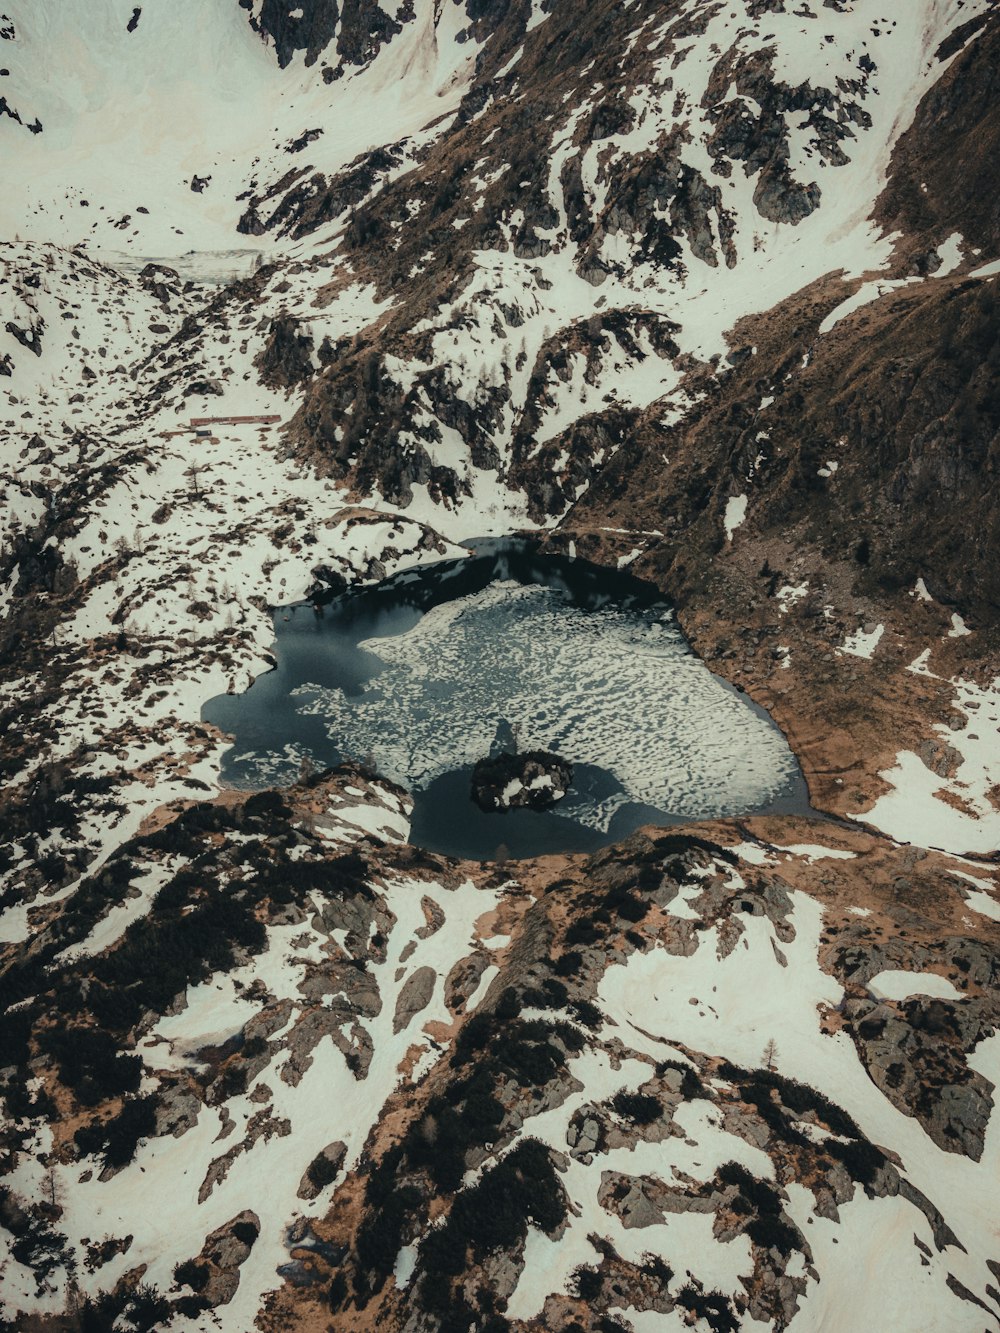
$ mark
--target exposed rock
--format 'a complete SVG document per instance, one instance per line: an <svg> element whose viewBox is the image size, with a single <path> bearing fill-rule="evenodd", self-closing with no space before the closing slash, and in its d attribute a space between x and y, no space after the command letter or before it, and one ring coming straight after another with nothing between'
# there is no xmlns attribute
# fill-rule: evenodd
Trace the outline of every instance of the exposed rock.
<svg viewBox="0 0 1000 1333"><path fill-rule="evenodd" d="M427 1006L432 996L437 979L437 974L431 967L425 966L415 970L407 979L398 996L393 1022L393 1033L399 1033L409 1026L413 1018Z"/></svg>
<svg viewBox="0 0 1000 1333"><path fill-rule="evenodd" d="M294 317L285 315L272 322L267 342L257 362L263 381L272 388L290 388L309 378L313 372L312 354L314 342L309 334L300 332L300 325Z"/></svg>
<svg viewBox="0 0 1000 1333"><path fill-rule="evenodd" d="M340 1172L346 1153L346 1146L343 1142L337 1141L326 1146L312 1161L302 1176L297 1193L298 1198L309 1201L315 1198L330 1184L335 1180Z"/></svg>
<svg viewBox="0 0 1000 1333"><path fill-rule="evenodd" d="M480 761L475 765L472 776L472 799L485 812L503 811L514 808L546 809L564 797L572 782L572 765L558 756L542 751L533 751L520 754L501 753Z"/></svg>

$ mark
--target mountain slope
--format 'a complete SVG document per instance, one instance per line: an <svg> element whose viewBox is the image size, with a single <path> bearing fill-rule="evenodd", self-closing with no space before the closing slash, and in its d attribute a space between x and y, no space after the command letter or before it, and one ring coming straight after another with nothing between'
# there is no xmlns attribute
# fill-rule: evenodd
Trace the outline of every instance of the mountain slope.
<svg viewBox="0 0 1000 1333"><path fill-rule="evenodd" d="M1000 803L996 365L1000 227L995 198L997 6L985 0L878 0L562 3L552 0L160 0L8 1L0 23L0 136L7 175L0 210L0 723L0 1095L0 1324L16 1330L582 1330L866 1328L973 1333L1000 1323L995 1223ZM522 530L553 550L635 572L667 594L696 653L773 714L801 763L814 813L649 829L594 855L462 863L409 845L410 795L358 763L254 795L219 787L226 737L200 719L204 702L273 666L273 609L464 553L459 541Z"/></svg>

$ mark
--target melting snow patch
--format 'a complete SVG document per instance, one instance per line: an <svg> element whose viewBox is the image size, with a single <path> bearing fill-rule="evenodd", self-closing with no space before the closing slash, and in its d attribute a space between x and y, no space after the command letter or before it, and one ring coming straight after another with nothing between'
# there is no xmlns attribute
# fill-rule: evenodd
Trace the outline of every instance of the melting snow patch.
<svg viewBox="0 0 1000 1333"><path fill-rule="evenodd" d="M781 614L785 614L789 608L806 596L809 588L808 580L799 585L795 586L787 584L776 591L775 598L779 604L779 610Z"/></svg>
<svg viewBox="0 0 1000 1333"><path fill-rule="evenodd" d="M810 863L824 859L833 859L840 860L855 859L857 854L853 851L828 847L814 844L796 844L794 845L777 846L776 850L782 851L794 856L805 858Z"/></svg>
<svg viewBox="0 0 1000 1333"><path fill-rule="evenodd" d="M728 498L724 519L724 524L727 540L732 540L733 532L744 522L747 509L747 495L741 495Z"/></svg>
<svg viewBox="0 0 1000 1333"><path fill-rule="evenodd" d="M931 672L928 667L928 663L932 649L928 648L921 653L907 666L906 670L911 673L931 678L938 678L935 673Z"/></svg>
<svg viewBox="0 0 1000 1333"><path fill-rule="evenodd" d="M965 903L975 911L995 921L1000 921L1000 903L988 893L978 890L966 894Z"/></svg>
<svg viewBox="0 0 1000 1333"><path fill-rule="evenodd" d="M897 1001L903 1001L913 996L929 996L951 1000L964 998L961 993L948 979L934 973L888 969L870 979L867 986L870 992L880 998Z"/></svg>
<svg viewBox="0 0 1000 1333"><path fill-rule="evenodd" d="M966 626L962 617L956 613L953 613L951 619L952 623L952 627L948 632L947 638L956 638L969 635L972 631Z"/></svg>
<svg viewBox="0 0 1000 1333"><path fill-rule="evenodd" d="M992 853L1000 844L1000 812L990 797L1000 785L1000 749L995 742L1000 725L1000 679L986 690L967 680L957 680L955 708L970 719L961 729L937 728L939 735L962 756L955 775L944 778L932 772L914 752L899 752L895 767L879 774L892 788L867 812L859 817L900 841L962 853Z"/></svg>
<svg viewBox="0 0 1000 1333"><path fill-rule="evenodd" d="M941 265L932 275L937 278L945 277L954 271L962 262L962 250L963 238L960 232L953 232L936 250L941 261Z"/></svg>
<svg viewBox="0 0 1000 1333"><path fill-rule="evenodd" d="M875 301L892 290L910 283L922 281L919 277L894 280L881 280L861 284L854 293L829 313L820 324L818 332L822 335L828 333L840 322L866 305Z"/></svg>
<svg viewBox="0 0 1000 1333"><path fill-rule="evenodd" d="M867 660L871 659L884 633L884 625L880 624L868 633L862 628L846 639L838 651L852 655Z"/></svg>

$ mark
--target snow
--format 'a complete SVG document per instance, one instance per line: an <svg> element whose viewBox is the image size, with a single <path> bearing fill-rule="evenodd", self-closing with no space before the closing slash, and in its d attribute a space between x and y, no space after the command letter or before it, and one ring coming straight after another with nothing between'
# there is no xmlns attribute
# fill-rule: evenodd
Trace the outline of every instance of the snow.
<svg viewBox="0 0 1000 1333"><path fill-rule="evenodd" d="M851 296L846 299L826 316L818 327L818 334L824 335L832 331L836 325L865 306L877 300L888 293L908 285L921 282L920 278L905 278L903 279L883 279L862 283Z"/></svg>
<svg viewBox="0 0 1000 1333"><path fill-rule="evenodd" d="M730 953L720 956L718 927L697 933L698 949L690 956L668 954L663 948L631 955L623 965L609 967L599 987L599 1004L622 1025L633 1020L652 1036L664 1035L693 1049L722 1056L744 1067L762 1067L764 1045L773 1037L777 1072L825 1092L852 1116L872 1142L892 1148L899 1156L900 1170L940 1208L968 1253L948 1250L948 1270L972 1289L982 1290L995 1217L995 1173L1000 1165L1000 1125L992 1118L981 1163L937 1148L917 1122L894 1108L870 1081L847 1034L821 1030L821 1013L836 1009L844 997L840 983L820 969L818 957L823 919L822 905L795 889L791 893L793 938L778 940L767 917L738 916L744 932ZM883 1271L892 1273L897 1256L908 1272L914 1230L930 1243L926 1221L919 1212L895 1213L896 1201L877 1201L871 1214L859 1191L852 1209L858 1224L843 1222L835 1233L845 1251L878 1254ZM939 1281L927 1325L913 1323L909 1289L890 1284L890 1309L911 1311L895 1328L945 1330L956 1327L946 1288ZM996 1083L1000 1068L1000 1036L981 1041L968 1063ZM804 1225L813 1200L804 1189L789 1185L801 1201L793 1213L811 1244L821 1222ZM848 1298L819 1262L821 1305L832 1291L838 1303ZM805 1327L842 1328L838 1315L832 1323L807 1323ZM777 973L776 946L787 960ZM921 988L938 984L920 973Z"/></svg>
<svg viewBox="0 0 1000 1333"><path fill-rule="evenodd" d="M206 1045L220 1045L241 1031L248 1020L258 1012L258 1005L244 998L232 978L219 976L188 989L185 1007L175 1014L159 1020L142 1044L142 1052L152 1070L182 1067L196 1056L196 1052ZM161 1043L166 1043L170 1052L169 1058L161 1049Z"/></svg>
<svg viewBox="0 0 1000 1333"><path fill-rule="evenodd" d="M867 632L862 628L846 639L841 645L838 651L867 660L871 660L884 632L884 626L880 624L873 629Z"/></svg>
<svg viewBox="0 0 1000 1333"><path fill-rule="evenodd" d="M786 614L790 608L807 595L809 588L808 580L796 586L787 584L778 589L775 594L775 599L778 603L780 614Z"/></svg>
<svg viewBox="0 0 1000 1333"><path fill-rule="evenodd" d="M14 0L15 40L5 44L6 92L25 119L40 117L45 130L35 137L7 118L0 125L7 172L0 214L4 234L27 233L72 245L89 239L148 255L231 249L244 205L236 196L252 185L276 180L298 162L284 146L308 127L321 126L325 132L309 146L309 167L331 175L371 148L409 138L417 144L427 123L445 117L425 139L442 134L467 85L478 47L454 40L462 25L455 6L418 2L415 16L372 62L332 84L323 83L320 64L307 68L299 57L284 71L237 6L192 0L147 3L136 31L124 33L131 7L120 0L87 0L87 23L80 23L80 0L52 5ZM211 180L200 194L190 188L195 174Z"/></svg>
<svg viewBox="0 0 1000 1333"><path fill-rule="evenodd" d="M106 1288L138 1263L147 1264L145 1280L164 1290L171 1288L175 1264L199 1251L206 1234L249 1207L262 1219L262 1233L242 1267L237 1295L224 1311L228 1327L252 1328L263 1294L281 1283L278 1267L288 1261L286 1230L296 1216L317 1217L324 1214L329 1196L305 1202L295 1195L303 1172L316 1155L337 1138L347 1143L349 1168L354 1165L386 1099L402 1081L401 1062L414 1045L423 1053L415 1077L438 1052L424 1025L452 1022L443 997L443 977L476 945L476 922L496 906L500 891L482 890L468 881L451 890L431 882L395 879L385 883L385 902L390 912L386 960L370 968L382 1006L374 1017L354 1019L372 1038L372 1058L366 1077L356 1078L331 1040L324 1035L300 1064L298 1077L286 1078L290 1035L316 1005L299 987L336 946L322 932L317 920L269 927L267 949L245 966L188 989L183 1008L157 1022L137 1047L151 1076L197 1065L200 1049L236 1037L254 1016L290 1005L287 1021L270 1036L271 1061L245 1095L230 1097L221 1109L202 1106L195 1125L176 1140L169 1135L140 1144L134 1163L109 1180L81 1179L81 1164L56 1166L54 1187L64 1211L59 1224L74 1247L82 1247L84 1237L133 1234L133 1247L95 1273L78 1274L84 1291ZM439 977L429 1004L402 1033L392 1032L397 997L411 971L429 965ZM429 898L444 915L444 927L421 939L423 898ZM249 1122L264 1115L265 1131L254 1140ZM213 1185L208 1176L212 1166L223 1169ZM398 1270L405 1281L407 1255ZM288 1128L267 1132L267 1123ZM415 944L404 965L401 955Z"/></svg>
<svg viewBox="0 0 1000 1333"><path fill-rule="evenodd" d="M964 679L953 681L955 708L966 720L955 729L938 725L936 731L962 758L954 777L940 777L927 768L916 754L905 750L897 754L895 767L879 774L890 787L861 818L900 841L961 853L989 853L1000 847L1000 812L988 795L1000 784L1000 749L995 742L1000 725L1000 680L985 688Z"/></svg>
<svg viewBox="0 0 1000 1333"><path fill-rule="evenodd" d="M854 1199L838 1206L839 1223L813 1213L811 1194L802 1186L793 1183L787 1187L793 1202L790 1212L806 1236L813 1253L813 1265L822 1274L821 1281L808 1283L794 1322L806 1333L833 1333L840 1330L882 1329L905 1333L978 1333L984 1319L971 1314L966 1318L947 1291L948 1259L934 1254L934 1241L926 1218L900 1198ZM916 1234L933 1256L926 1265L912 1240Z"/></svg>
<svg viewBox="0 0 1000 1333"><path fill-rule="evenodd" d="M724 519L724 525L727 541L731 541L735 531L745 520L748 500L746 494L730 497L727 501Z"/></svg>
<svg viewBox="0 0 1000 1333"><path fill-rule="evenodd" d="M963 238L960 232L954 232L941 244L936 248L942 265L935 271L933 277L942 278L951 274L960 266L963 261L962 249L963 245Z"/></svg>
<svg viewBox="0 0 1000 1333"><path fill-rule="evenodd" d="M776 845L776 849L793 856L805 859L811 864L819 860L847 860L856 858L857 853L844 849L840 849L814 844Z"/></svg>
<svg viewBox="0 0 1000 1333"><path fill-rule="evenodd" d="M995 921L1000 922L1000 904L994 896L982 891L974 891L966 894L965 903L975 911Z"/></svg>
<svg viewBox="0 0 1000 1333"><path fill-rule="evenodd" d="M320 562L363 582L374 559L393 571L431 558L422 522L456 540L527 524L526 498L501 492L496 470L472 466L460 435L442 424L433 460L454 467L472 495L447 509L419 485L405 517L375 492L363 508L309 469L281 458L278 431L220 426L212 443L173 431L190 416L273 413L287 424L301 398L263 388L255 368L271 318L294 309L315 338L361 338L396 312L334 250L342 218L305 243L274 236L243 246L234 230L245 190L261 194L291 166L331 175L369 147L401 142L400 176L450 124L479 55L462 6L417 0L413 21L370 62L329 85L299 55L283 72L236 4L147 0L137 32L125 36L125 0L11 0L16 38L4 43L4 92L22 115L44 120L41 136L2 116L4 234L28 237L0 248L0 323L42 332L40 357L2 331L0 356L11 356L0 507L3 537L45 521L50 500L73 483L82 496L62 552L91 586L51 649L53 666L67 668L49 760L91 744L90 776L111 775L124 813L84 801L80 845L96 870L161 805L215 788L224 742L200 731L200 705L217 692L241 690L270 663L271 625L263 606L301 598ZM658 354L636 307L676 324L681 356L725 357L733 324L833 272L857 289L825 317L820 333L902 283L883 277L894 243L867 220L895 142L943 64L932 57L941 39L984 6L926 0L904 21L874 25L871 5L826 7L819 28L786 11L750 29L743 4L704 6L704 33L677 62L668 48L655 81L631 94L637 127L585 152L581 170L596 205L609 188L602 154L639 158L682 122L684 163L712 181L708 87L718 52L757 50L763 27L778 79L831 87L843 125L851 124L840 98L864 48L878 69L858 96L874 123L843 141L850 165L825 171L805 116L789 117L789 164L801 181L822 180L822 206L796 227L765 222L752 202L756 182L738 164L709 223L718 250L723 220L731 222L737 267L696 257L686 236L675 271L635 261L635 237L606 228L601 255L610 270L598 289L581 278L559 232L566 222L558 175L572 155L575 120L553 126L550 185L557 214L550 254L522 263L508 247L474 253L469 287L425 321L434 363L453 372L456 399L480 383L510 391L492 441L506 469L538 351L602 309L628 311L635 350L613 336L590 383L583 356L571 354L567 380L550 374L534 444L552 445L554 474L568 467L557 439L583 415L614 401L676 424L690 408L671 359ZM204 1108L186 1134L141 1145L135 1165L104 1183L53 1157L53 1179L71 1245L104 1233L136 1235L132 1251L78 1281L90 1293L144 1264L146 1281L170 1287L174 1263L196 1252L208 1231L252 1205L265 1224L222 1323L249 1329L288 1254L284 1229L294 1216L322 1216L330 1197L299 1201L294 1189L313 1155L341 1136L353 1163L415 1045L414 1082L440 1055L426 1025L451 1022L442 982L456 960L510 939L476 940L476 924L498 898L491 892L402 880L384 886L392 923L386 960L374 968L382 1008L360 1024L375 1051L367 1079L356 1079L331 1038L313 1047L300 1080L290 1077L288 1035L311 1005L300 984L346 944L310 923L269 928L267 949L248 965L190 988L184 1005L140 1039L148 1079L198 1063L200 1048L235 1037L271 1003L290 1007L273 1058L249 1096ZM909 1175L941 1206L969 1249L947 1262L972 1287L994 1226L1000 1131L993 1116L982 1165L943 1154L874 1090L844 1035L821 1035L817 1011L843 995L817 964L820 907L793 893L795 936L775 981L775 934L766 919L740 916L744 936L720 959L718 931L699 932L690 959L655 950L610 968L601 995L641 1059L580 1058L584 1090L537 1124L563 1152L567 1116L586 1099L638 1084L677 1041L756 1065L773 1032L779 1068L842 1099L875 1138L899 1150ZM569 739L606 762L632 795L682 806L699 789L715 810L770 790L787 765L785 748L665 633L643 637L612 623L601 653L551 607L526 627L548 648L524 659L533 685L516 706L544 737ZM587 1233L609 1234L623 1255L661 1246L726 1290L739 1290L750 1265L745 1241L717 1245L704 1215L671 1216L664 1226L627 1231L597 1202L602 1169L709 1176L715 1163L741 1153L760 1175L770 1169L765 1156L722 1130L705 1107L678 1112L679 1138L567 1166L566 1181L580 1211L558 1247L534 1229L511 1311L535 1316L548 1289L594 1253ZM840 1227L816 1216L791 1186L824 1280L811 1284L796 1328L904 1328L955 1329L955 1305L941 1305L939 1268L922 1269L910 1237L927 1225L901 1198L844 1204ZM899 839L988 854L1000 844L997 688L954 682L966 724L940 733L962 756L955 777L942 779L905 751L884 776L892 789L863 817ZM316 822L331 842L407 837L407 810L395 798L353 788ZM282 262L257 302L232 295L207 319L202 293L176 291L162 304L136 278L146 261L167 262L203 288L255 270L262 258ZM455 626L427 616L381 677L412 701L446 658L435 650ZM111 946L143 911L172 868L152 866L64 957L84 956ZM398 990L420 965L437 974L431 1002L401 1034L391 1032ZM663 768L659 752L630 741L636 696L665 736L680 717L690 730ZM782 854L823 861L853 854L806 843L767 850L748 844L744 859L761 865ZM58 1294L33 1299L26 1270L8 1266L5 1301L57 1311ZM885 972L871 984L942 994L943 977ZM560 671L585 681L585 715L565 718ZM248 1125L263 1103L291 1130L252 1141ZM979 1044L969 1063L997 1082L1000 1039ZM29 938L28 902L4 912L2 939ZM39 1162L24 1154L13 1183L40 1198ZM968 909L1000 920L989 884L975 880ZM284 143L313 124L324 128L305 158L289 157ZM385 369L406 393L423 367L399 355ZM958 232L938 244L943 277L964 263ZM424 895L445 912L445 928L419 940ZM746 518L747 495L730 496L723 520L727 542ZM870 659L884 630L855 633L841 650ZM203 1198L207 1170L236 1144L245 1148ZM523 320L500 339L494 330L500 296ZM638 1330L679 1327L676 1316L628 1315ZM473 1010L499 972L491 963L467 1003ZM15 848L4 886L23 880L23 849ZM476 176L485 188L505 167L486 157ZM195 379L219 381L221 395L182 392ZM678 898L676 915L692 918L696 884ZM100 641L122 629L129 647L109 655ZM176 338L186 316L204 320L197 338ZM568 118L588 111L601 91L590 103L568 91ZM463 731L463 708L483 705L459 694L451 724ZM783 612L806 590L788 585L777 594ZM397 1259L398 1283L412 1273L412 1246ZM998 260L975 268L977 279L1000 273ZM534 0L528 32L547 17ZM955 614L949 638L971 632ZM927 675L928 648L909 669ZM446 327L467 306L468 324Z"/></svg>
<svg viewBox="0 0 1000 1333"><path fill-rule="evenodd" d="M600 1256L587 1238L593 1233L608 1238L622 1257L638 1262L650 1251L663 1254L676 1269L688 1268L729 1292L740 1290L740 1277L751 1270L748 1242L742 1237L722 1246L713 1243L711 1214L669 1214L664 1224L632 1230L599 1203L598 1194L606 1172L617 1171L636 1176L651 1176L671 1183L679 1173L708 1181L722 1162L736 1159L760 1176L773 1176L773 1166L765 1153L724 1130L716 1108L683 1103L675 1117L679 1133L659 1143L638 1142L634 1146L598 1153L589 1165L570 1157L560 1179L572 1202L568 1231L556 1241L534 1228L529 1229L521 1277L508 1305L508 1317L528 1320L538 1315L548 1294L565 1290L572 1272L579 1264L596 1262ZM566 1151L566 1128L575 1112L585 1104L606 1102L622 1087L633 1091L650 1076L649 1065L629 1058L616 1070L601 1049L587 1049L573 1061L572 1072L584 1087L562 1104L531 1118L525 1130L562 1153Z"/></svg>
<svg viewBox="0 0 1000 1333"><path fill-rule="evenodd" d="M951 617L952 628L947 633L947 638L955 638L967 636L972 632L965 624L963 618L957 613L953 613Z"/></svg>
<svg viewBox="0 0 1000 1333"><path fill-rule="evenodd" d="M929 648L922 651L907 667L907 671L913 674L920 675L931 678L937 678L935 674L929 670L928 664L932 649Z"/></svg>
<svg viewBox="0 0 1000 1333"><path fill-rule="evenodd" d="M868 990L877 997L901 1002L913 996L925 995L950 1000L961 1000L964 996L947 978L931 973L919 973L890 969L873 976L867 983Z"/></svg>

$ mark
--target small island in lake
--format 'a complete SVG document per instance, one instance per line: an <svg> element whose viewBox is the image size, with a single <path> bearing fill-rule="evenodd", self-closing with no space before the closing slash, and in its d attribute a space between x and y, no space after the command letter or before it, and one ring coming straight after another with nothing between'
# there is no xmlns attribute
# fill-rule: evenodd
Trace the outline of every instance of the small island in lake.
<svg viewBox="0 0 1000 1333"><path fill-rule="evenodd" d="M539 811L547 809L565 796L572 782L573 769L569 762L557 755L544 751L536 750L523 753L501 752L479 761L473 769L471 787L472 800L485 812L500 812L515 808L528 808Z"/></svg>

